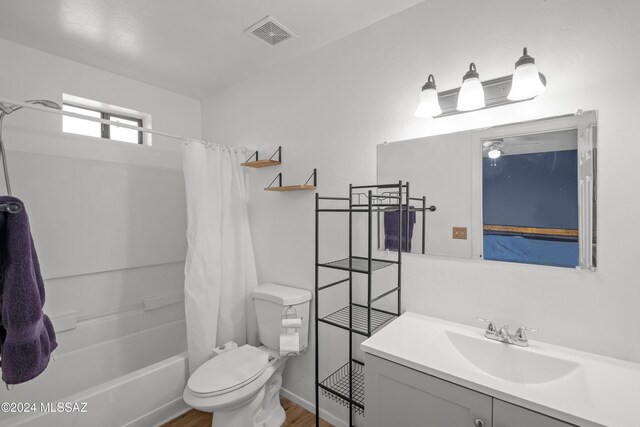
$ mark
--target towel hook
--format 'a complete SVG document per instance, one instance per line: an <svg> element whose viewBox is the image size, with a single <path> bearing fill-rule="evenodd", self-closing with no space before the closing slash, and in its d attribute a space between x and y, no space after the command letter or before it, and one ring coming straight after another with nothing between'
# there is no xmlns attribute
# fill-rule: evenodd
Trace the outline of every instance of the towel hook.
<svg viewBox="0 0 640 427"><path fill-rule="evenodd" d="M22 211L22 207L19 203L15 202L9 202L7 203L0 204L0 212L7 212L12 214L16 214Z"/></svg>

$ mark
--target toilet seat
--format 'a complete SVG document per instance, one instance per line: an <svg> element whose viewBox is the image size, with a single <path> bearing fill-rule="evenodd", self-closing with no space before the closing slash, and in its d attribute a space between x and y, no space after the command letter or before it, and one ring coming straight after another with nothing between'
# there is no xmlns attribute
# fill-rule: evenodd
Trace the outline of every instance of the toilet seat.
<svg viewBox="0 0 640 427"><path fill-rule="evenodd" d="M191 376L188 381L187 386L191 393L199 397L211 397L232 392L256 380L265 370L268 365L269 357L267 353L249 344L227 351L201 365Z"/></svg>

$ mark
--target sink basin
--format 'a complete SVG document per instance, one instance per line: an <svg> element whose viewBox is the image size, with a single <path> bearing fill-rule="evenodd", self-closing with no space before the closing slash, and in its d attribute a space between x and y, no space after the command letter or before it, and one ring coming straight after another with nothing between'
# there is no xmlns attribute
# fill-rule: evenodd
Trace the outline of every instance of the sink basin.
<svg viewBox="0 0 640 427"><path fill-rule="evenodd" d="M551 382L565 377L579 368L579 363L546 355L531 351L525 348L490 340L482 336L471 336L459 334L451 331L444 331L440 338L441 344L452 346L459 355L476 368L489 375L507 381L523 384L539 384Z"/></svg>

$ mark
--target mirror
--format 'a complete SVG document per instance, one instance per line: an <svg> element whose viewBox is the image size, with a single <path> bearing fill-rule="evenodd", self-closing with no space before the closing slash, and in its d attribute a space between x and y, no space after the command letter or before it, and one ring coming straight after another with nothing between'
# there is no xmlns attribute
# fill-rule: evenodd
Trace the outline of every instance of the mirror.
<svg viewBox="0 0 640 427"><path fill-rule="evenodd" d="M411 195L408 220L410 241L401 250L411 253L587 269L596 269L596 187L595 182L597 113L590 111L571 115L384 144L378 145L378 183L410 182ZM391 217L398 213L384 212L379 219L379 250L398 249L388 237L397 231L398 223ZM436 210L420 209L434 205Z"/></svg>
<svg viewBox="0 0 640 427"><path fill-rule="evenodd" d="M487 140L483 141L482 178L483 255L486 260L515 262L572 267L578 266L578 232L577 129L559 131Z"/></svg>

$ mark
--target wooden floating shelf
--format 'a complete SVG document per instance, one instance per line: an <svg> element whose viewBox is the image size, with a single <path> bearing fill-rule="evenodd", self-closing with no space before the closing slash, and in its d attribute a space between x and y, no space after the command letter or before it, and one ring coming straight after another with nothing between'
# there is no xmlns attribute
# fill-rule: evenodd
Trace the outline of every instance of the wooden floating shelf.
<svg viewBox="0 0 640 427"><path fill-rule="evenodd" d="M279 173L269 185L269 186L263 189L266 191L289 192L292 191L311 191L316 190L317 182L317 171L318 170L314 169L311 175L304 184L295 185L283 186L282 173ZM313 185L307 185L312 179ZM278 182L277 186L272 186L277 180Z"/></svg>
<svg viewBox="0 0 640 427"><path fill-rule="evenodd" d="M316 186L308 185L289 185L291 186L271 187L265 188L265 191L276 191L280 192L297 191L311 191L316 190Z"/></svg>
<svg viewBox="0 0 640 427"><path fill-rule="evenodd" d="M259 153L256 151L243 163L240 165L244 167L259 168L277 166L282 164L282 148L283 147L279 146L275 153L268 159L264 159L260 160L258 158ZM277 156L277 161L272 159Z"/></svg>
<svg viewBox="0 0 640 427"><path fill-rule="evenodd" d="M261 168L275 166L281 165L281 162L279 161L269 159L266 159L262 160L254 161L242 163L241 166L255 168Z"/></svg>

